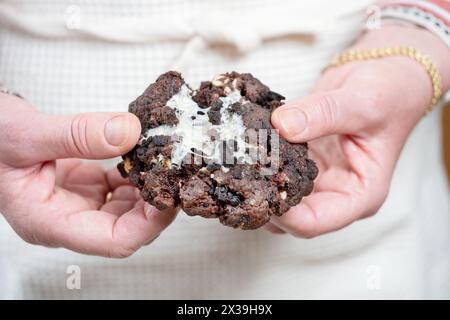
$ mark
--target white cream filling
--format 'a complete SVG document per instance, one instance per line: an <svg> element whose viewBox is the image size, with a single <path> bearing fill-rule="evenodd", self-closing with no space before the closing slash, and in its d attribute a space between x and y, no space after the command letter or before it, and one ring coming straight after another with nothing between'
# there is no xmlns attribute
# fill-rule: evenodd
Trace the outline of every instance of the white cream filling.
<svg viewBox="0 0 450 320"><path fill-rule="evenodd" d="M233 159L222 159L221 152L222 142L233 140L237 141L237 151L233 151L233 156L240 160L240 163L254 163L252 159L246 152L246 148L252 148L245 141L245 127L241 116L236 113L229 113L228 109L233 103L240 102L243 98L238 90L233 90L228 96L219 98L222 102L221 115L221 123L218 125L214 125L209 122L209 118L207 114L209 108L201 109L196 102L192 100L192 91L187 85L183 85L178 93L177 93L165 104L176 112L179 122L174 126L164 125L147 130L141 138L140 143L150 137L158 135L164 135L171 136L174 143L174 147L172 151L171 160L172 164L180 165L185 157L189 153L195 153L191 150L198 150L207 155L203 157L209 162L221 163L226 162L233 161ZM215 140L211 141L209 130L216 130ZM205 114L199 114L198 111Z"/></svg>

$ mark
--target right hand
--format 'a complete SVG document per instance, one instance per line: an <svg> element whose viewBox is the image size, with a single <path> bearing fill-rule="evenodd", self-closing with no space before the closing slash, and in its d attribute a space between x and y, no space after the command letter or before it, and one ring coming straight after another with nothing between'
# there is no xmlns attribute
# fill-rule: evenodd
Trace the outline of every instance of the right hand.
<svg viewBox="0 0 450 320"><path fill-rule="evenodd" d="M50 116L37 111L25 101L16 97L0 93L0 211L15 231L27 242L52 247L63 247L81 253L119 258L129 256L142 246L151 242L172 222L176 215L176 210L160 211L143 202L136 189L120 176L115 168L107 171L97 164L83 162L79 159L104 159L116 157L132 149L139 139L141 128L138 119L130 113L87 113L70 116ZM108 193L112 194L110 201L105 201Z"/></svg>

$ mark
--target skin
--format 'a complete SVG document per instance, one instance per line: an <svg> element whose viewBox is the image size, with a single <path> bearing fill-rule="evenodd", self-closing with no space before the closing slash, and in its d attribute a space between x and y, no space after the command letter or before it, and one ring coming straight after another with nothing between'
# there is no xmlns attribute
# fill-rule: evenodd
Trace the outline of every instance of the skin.
<svg viewBox="0 0 450 320"><path fill-rule="evenodd" d="M134 115L127 113L89 113L72 116L50 116L38 112L24 100L5 94L0 96L0 197L0 210L16 232L27 242L50 247L64 247L80 253L119 258L128 257L142 246L148 244L164 230L176 216L175 210L160 212L142 201L136 189L128 184L127 180L121 178L116 168L106 171L99 165L92 162L83 162L79 159L105 159L118 156L130 150L138 141L141 129L139 121ZM110 192L110 201L105 199Z"/></svg>
<svg viewBox="0 0 450 320"><path fill-rule="evenodd" d="M94 113L69 116L51 116L38 112L27 101L0 93L0 211L16 232L27 242L52 247L64 247L81 253L119 258L128 256L157 237L175 219L176 211L160 212L142 201L133 187L120 177L115 169L106 171L93 162L83 162L79 159L107 159L126 153L138 142L141 128L138 119L130 113ZM285 105L273 113L272 122L286 139L293 142L309 141L311 157L317 162L320 172L313 193L281 218L273 218L265 228L274 233L288 232L298 237L312 237L341 228L357 220L375 213L386 197L395 164L407 137L422 116L431 99L431 83L421 66L407 58L395 57L372 61L353 63L329 70L322 75L311 95ZM395 45L411 45L431 56L441 71L445 90L449 89L450 52L441 41L429 32L407 25L394 25L366 33L354 47L367 48ZM105 200L109 192L111 200Z"/></svg>
<svg viewBox="0 0 450 320"><path fill-rule="evenodd" d="M359 219L368 217L376 213L386 198L394 169L403 146L410 132L421 119L431 102L432 92L431 82L428 75L420 64L407 57L391 57L382 59L350 63L325 71L319 79L311 95L286 104L275 111L272 115L272 123L288 141L299 143L309 141L310 155L317 162L319 173L313 193L281 217L274 217L266 229L275 233L287 232L295 236L309 238L340 229ZM428 31L406 24L387 24L379 30L366 33L355 45L356 49L365 49L399 45L412 46L431 57L438 67L443 78L443 92L449 89L450 65L450 51L441 40Z"/></svg>

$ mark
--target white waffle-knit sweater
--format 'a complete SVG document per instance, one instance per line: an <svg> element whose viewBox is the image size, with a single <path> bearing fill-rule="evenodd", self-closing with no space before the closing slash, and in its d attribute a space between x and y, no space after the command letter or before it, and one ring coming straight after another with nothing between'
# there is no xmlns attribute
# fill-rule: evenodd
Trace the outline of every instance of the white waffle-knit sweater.
<svg viewBox="0 0 450 320"><path fill-rule="evenodd" d="M441 158L439 108L421 121L410 137L398 163L388 199L376 216L356 223L343 230L311 240L296 239L288 235L276 236L263 231L243 232L221 226L217 221L188 217L182 214L155 242L128 259L120 261L82 255L62 249L50 249L26 244L0 219L0 297L27 298L367 298L395 298L450 297L450 214L449 195ZM0 2L0 78L44 112L62 114L90 111L124 111L129 103L159 74L173 68L180 70L188 82L194 84L225 71L251 72L276 91L281 92L291 99L307 94L320 70L334 54L349 45L357 37L369 1L353 0L345 1L209 0L154 0L6 0ZM81 290L66 289L67 268L77 264L81 270Z"/></svg>

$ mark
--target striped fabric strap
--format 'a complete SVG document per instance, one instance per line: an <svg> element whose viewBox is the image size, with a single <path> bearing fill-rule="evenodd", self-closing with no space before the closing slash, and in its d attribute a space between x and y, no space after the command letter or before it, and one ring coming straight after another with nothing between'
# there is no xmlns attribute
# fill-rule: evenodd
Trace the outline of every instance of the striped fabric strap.
<svg viewBox="0 0 450 320"><path fill-rule="evenodd" d="M450 1L440 0L425 1L421 0L400 0L385 3L381 5L381 18L396 19L408 21L425 28L436 34L440 38L450 47Z"/></svg>
<svg viewBox="0 0 450 320"><path fill-rule="evenodd" d="M23 97L19 94L11 90L4 86L4 84L0 79L0 93L2 93L16 96L20 98L22 98Z"/></svg>
<svg viewBox="0 0 450 320"><path fill-rule="evenodd" d="M405 8L412 7L417 8L432 15L438 19L442 20L446 26L450 26L450 0L398 0L394 1L384 2L381 6L382 9L393 7L401 7Z"/></svg>

